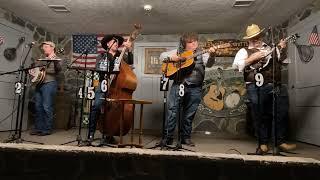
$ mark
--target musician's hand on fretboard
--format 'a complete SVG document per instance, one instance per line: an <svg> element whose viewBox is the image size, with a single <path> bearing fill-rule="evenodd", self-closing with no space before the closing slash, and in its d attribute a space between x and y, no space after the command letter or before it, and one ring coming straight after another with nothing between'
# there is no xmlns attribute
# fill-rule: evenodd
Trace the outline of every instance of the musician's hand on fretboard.
<svg viewBox="0 0 320 180"><path fill-rule="evenodd" d="M287 44L286 46L286 41L283 39L281 39L278 45L281 49L282 49L286 48Z"/></svg>
<svg viewBox="0 0 320 180"><path fill-rule="evenodd" d="M208 53L215 53L218 48L215 46L211 46L213 47L210 47L208 51L210 52Z"/></svg>
<svg viewBox="0 0 320 180"><path fill-rule="evenodd" d="M252 54L251 54L249 58L254 62L255 62L265 57L266 55L266 53L261 51L257 51L259 52L256 52Z"/></svg>
<svg viewBox="0 0 320 180"><path fill-rule="evenodd" d="M36 72L35 71L34 67L33 69L29 69L28 71L29 75L33 76L34 77Z"/></svg>

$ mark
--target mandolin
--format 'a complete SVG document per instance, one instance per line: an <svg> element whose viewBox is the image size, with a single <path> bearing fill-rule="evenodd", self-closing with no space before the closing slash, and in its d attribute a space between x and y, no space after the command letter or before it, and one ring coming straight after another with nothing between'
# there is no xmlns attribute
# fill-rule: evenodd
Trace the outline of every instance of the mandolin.
<svg viewBox="0 0 320 180"><path fill-rule="evenodd" d="M250 64L250 69L256 69L260 71L261 70L268 66L269 63L272 58L272 52L276 49L274 46L273 48L269 48L265 50L259 50L262 51L265 53L265 57L263 58L259 61L258 62L251 65ZM297 40L298 37L299 39L299 35L298 34L294 34L289 36L283 39L285 40L283 41L293 43Z"/></svg>

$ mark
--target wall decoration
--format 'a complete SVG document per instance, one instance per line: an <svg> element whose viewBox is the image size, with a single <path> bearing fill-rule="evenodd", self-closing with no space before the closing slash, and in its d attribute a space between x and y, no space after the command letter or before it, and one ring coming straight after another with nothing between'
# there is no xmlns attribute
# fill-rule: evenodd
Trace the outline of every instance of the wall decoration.
<svg viewBox="0 0 320 180"><path fill-rule="evenodd" d="M199 106L193 123L194 131L197 132L206 132L206 131L214 133L222 132L226 132L235 135L241 135L245 133L246 114L247 110L245 102L246 96L246 89L245 84L243 81L243 74L233 70L228 70L217 68L206 72L205 78L203 86L203 98Z"/></svg>
<svg viewBox="0 0 320 180"><path fill-rule="evenodd" d="M162 62L161 62L160 58L160 54L163 52L167 51L167 48L145 48L145 64L144 73L147 74L162 74L161 69Z"/></svg>
<svg viewBox="0 0 320 180"><path fill-rule="evenodd" d="M210 41L210 40L205 44L205 48L207 48L213 45L219 45L227 43L230 43L231 45L231 47L226 48L217 50L216 53L216 57L234 57L236 54L240 49L248 46L248 42L234 39L221 39L219 40L214 40Z"/></svg>
<svg viewBox="0 0 320 180"><path fill-rule="evenodd" d="M320 46L320 42L319 35L317 30L317 26L315 25L310 35L309 36L309 44L312 45L316 46Z"/></svg>
<svg viewBox="0 0 320 180"><path fill-rule="evenodd" d="M295 44L297 48L300 60L304 63L308 63L309 62L313 59L314 55L314 51L313 46L309 45L303 45Z"/></svg>
<svg viewBox="0 0 320 180"><path fill-rule="evenodd" d="M5 40L4 36L0 35L0 47L4 42L4 38Z"/></svg>
<svg viewBox="0 0 320 180"><path fill-rule="evenodd" d="M16 57L17 52L16 52L17 50L25 40L25 39L26 38L22 37L18 39L18 43L16 47L14 47L6 48L4 51L4 56L6 59L11 61L15 59Z"/></svg>

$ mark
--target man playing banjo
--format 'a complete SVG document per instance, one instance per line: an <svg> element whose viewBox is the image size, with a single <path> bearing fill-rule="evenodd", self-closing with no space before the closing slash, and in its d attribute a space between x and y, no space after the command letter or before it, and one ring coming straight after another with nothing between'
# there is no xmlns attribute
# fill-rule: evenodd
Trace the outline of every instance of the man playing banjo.
<svg viewBox="0 0 320 180"><path fill-rule="evenodd" d="M61 59L56 56L55 51L55 43L48 41L46 41L41 44L41 49L45 58L36 60L35 63L36 68L29 70L29 74L33 77L31 81L36 84L35 95L35 111L36 111L34 128L30 134L35 135L43 136L50 135L53 127L54 98L56 94L57 90L57 81L56 79L57 75L61 70L61 63L62 63Z"/></svg>

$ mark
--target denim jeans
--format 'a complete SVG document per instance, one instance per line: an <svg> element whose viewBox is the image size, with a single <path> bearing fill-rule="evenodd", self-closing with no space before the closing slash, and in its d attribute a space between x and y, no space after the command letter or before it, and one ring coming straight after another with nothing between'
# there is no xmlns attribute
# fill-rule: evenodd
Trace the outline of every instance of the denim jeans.
<svg viewBox="0 0 320 180"><path fill-rule="evenodd" d="M90 113L89 122L89 136L94 136L95 130L96 132L97 120L99 117L101 109L101 107L104 101L104 100L100 98L102 98L104 97L104 93L101 91L100 82L96 90L95 91L95 99Z"/></svg>
<svg viewBox="0 0 320 180"><path fill-rule="evenodd" d="M264 144L268 144L269 139L270 139L269 135L274 135L274 128L274 124L272 124L274 121L276 127L276 131L277 145L285 142L285 135L287 127L287 123L289 102L287 89L284 85L274 87L273 89L273 85L269 83L264 85L259 88L253 83L248 85L247 86L247 96L249 101L248 106L250 106L252 119L253 119L256 133L258 140L259 145ZM273 93L275 89L275 96L273 96ZM272 119L275 118L275 121Z"/></svg>
<svg viewBox="0 0 320 180"><path fill-rule="evenodd" d="M35 130L44 133L48 133L52 130L53 126L54 104L54 98L56 94L57 90L57 81L50 81L52 82L45 83L40 85L36 87L35 94L35 109L36 113L35 120Z"/></svg>
<svg viewBox="0 0 320 180"><path fill-rule="evenodd" d="M191 138L192 126L192 122L196 113L199 103L201 102L202 88L201 86L193 87L189 87L185 86L185 93L183 97L179 97L179 84L175 83L171 87L168 99L167 110L168 108L167 115L167 121L165 129L165 137L168 138L172 138L176 125L178 119L179 111L179 102L181 99L181 111L182 109L181 125L182 129L181 130L181 138L183 139L187 139Z"/></svg>

